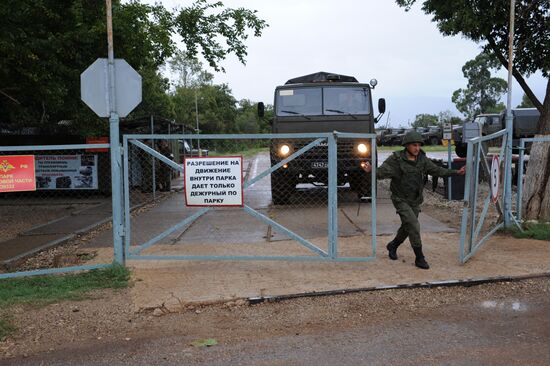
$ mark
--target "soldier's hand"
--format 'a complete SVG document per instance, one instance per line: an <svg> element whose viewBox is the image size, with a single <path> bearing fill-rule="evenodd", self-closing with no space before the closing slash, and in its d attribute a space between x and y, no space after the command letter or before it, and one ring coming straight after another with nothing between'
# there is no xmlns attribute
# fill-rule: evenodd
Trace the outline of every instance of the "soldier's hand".
<svg viewBox="0 0 550 366"><path fill-rule="evenodd" d="M458 171L458 175L464 175L466 171L466 167L465 165L461 167Z"/></svg>
<svg viewBox="0 0 550 366"><path fill-rule="evenodd" d="M372 167L370 163L368 161L366 162L361 163L361 167L365 172L370 173L372 171Z"/></svg>

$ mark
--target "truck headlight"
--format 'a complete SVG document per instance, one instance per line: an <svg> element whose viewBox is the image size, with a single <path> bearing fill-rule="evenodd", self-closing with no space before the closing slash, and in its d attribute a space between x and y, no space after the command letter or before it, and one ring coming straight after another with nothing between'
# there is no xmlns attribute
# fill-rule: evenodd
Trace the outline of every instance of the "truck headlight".
<svg viewBox="0 0 550 366"><path fill-rule="evenodd" d="M287 157L290 152L290 147L288 145L284 144L279 146L279 155L283 157Z"/></svg>
<svg viewBox="0 0 550 366"><path fill-rule="evenodd" d="M358 153L361 155L367 156L370 155L370 145L366 143L359 143L356 147Z"/></svg>

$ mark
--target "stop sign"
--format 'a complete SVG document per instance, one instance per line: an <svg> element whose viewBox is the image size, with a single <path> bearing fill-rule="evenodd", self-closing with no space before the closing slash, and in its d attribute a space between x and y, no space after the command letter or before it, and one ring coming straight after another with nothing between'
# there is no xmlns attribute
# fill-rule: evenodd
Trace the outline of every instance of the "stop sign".
<svg viewBox="0 0 550 366"><path fill-rule="evenodd" d="M100 117L110 117L109 100L108 60L104 58L99 58L81 74L81 99ZM142 85L141 76L123 59L115 59L114 67L115 79L115 111L121 118L126 116L142 101Z"/></svg>

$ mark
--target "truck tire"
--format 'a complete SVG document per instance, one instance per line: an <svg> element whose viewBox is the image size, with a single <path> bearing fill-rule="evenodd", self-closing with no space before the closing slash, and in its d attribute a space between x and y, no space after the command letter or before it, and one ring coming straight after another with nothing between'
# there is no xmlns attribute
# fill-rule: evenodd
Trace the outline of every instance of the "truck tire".
<svg viewBox="0 0 550 366"><path fill-rule="evenodd" d="M456 154L460 157L464 159L467 155L467 145L461 142L456 142L455 149Z"/></svg>
<svg viewBox="0 0 550 366"><path fill-rule="evenodd" d="M293 179L285 175L274 172L271 175L271 187L272 201L273 205L279 205L288 204L293 193L294 193L296 186Z"/></svg>
<svg viewBox="0 0 550 366"><path fill-rule="evenodd" d="M430 145L439 145L439 139L436 137L431 137L430 140Z"/></svg>

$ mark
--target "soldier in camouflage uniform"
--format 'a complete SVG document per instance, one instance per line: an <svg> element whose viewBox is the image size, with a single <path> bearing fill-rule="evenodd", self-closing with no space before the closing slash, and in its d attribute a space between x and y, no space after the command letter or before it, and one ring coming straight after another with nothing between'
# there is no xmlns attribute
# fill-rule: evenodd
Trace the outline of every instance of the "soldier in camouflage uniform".
<svg viewBox="0 0 550 366"><path fill-rule="evenodd" d="M463 175L465 171L465 166L458 170L450 170L439 167L432 162L421 148L423 137L417 131L410 131L404 136L402 144L405 148L392 154L377 170L377 179L391 179L390 189L392 202L401 220L401 225L395 237L387 246L390 259L397 260L397 249L408 237L416 257L415 266L424 269L429 269L429 265L424 258L418 218L423 197L424 179L426 175L445 177L453 175ZM364 167L365 171L370 172L372 167L367 163Z"/></svg>

